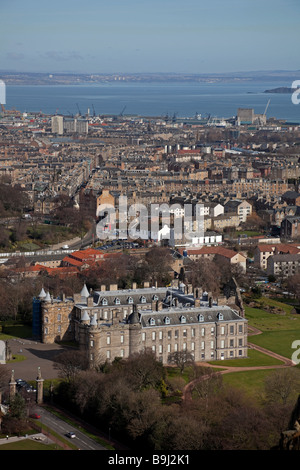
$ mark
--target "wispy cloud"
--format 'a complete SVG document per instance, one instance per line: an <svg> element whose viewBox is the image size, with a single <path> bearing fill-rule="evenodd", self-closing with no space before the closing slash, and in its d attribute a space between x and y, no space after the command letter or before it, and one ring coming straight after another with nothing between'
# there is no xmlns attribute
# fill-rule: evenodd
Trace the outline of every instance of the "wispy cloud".
<svg viewBox="0 0 300 470"><path fill-rule="evenodd" d="M13 52L8 52L6 55L6 59L11 60L21 60L25 58L25 55L23 53Z"/></svg>
<svg viewBox="0 0 300 470"><path fill-rule="evenodd" d="M74 60L83 60L84 58L82 55L75 51L64 52L56 51L46 51L38 55L42 58L48 59L59 62L64 62Z"/></svg>

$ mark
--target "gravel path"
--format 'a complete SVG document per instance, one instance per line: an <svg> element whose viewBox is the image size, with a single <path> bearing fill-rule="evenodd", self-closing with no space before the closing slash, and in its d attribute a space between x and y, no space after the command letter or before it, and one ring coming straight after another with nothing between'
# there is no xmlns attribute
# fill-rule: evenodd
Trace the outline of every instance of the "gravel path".
<svg viewBox="0 0 300 470"><path fill-rule="evenodd" d="M5 364L3 367L10 371L14 370L14 375L16 379L21 378L27 381L36 379L39 366L40 368L43 379L52 379L57 378L58 372L54 367L55 356L65 350L65 348L57 344L50 345L37 342L33 340L11 339L8 344L13 356L18 355L24 356L26 360Z"/></svg>

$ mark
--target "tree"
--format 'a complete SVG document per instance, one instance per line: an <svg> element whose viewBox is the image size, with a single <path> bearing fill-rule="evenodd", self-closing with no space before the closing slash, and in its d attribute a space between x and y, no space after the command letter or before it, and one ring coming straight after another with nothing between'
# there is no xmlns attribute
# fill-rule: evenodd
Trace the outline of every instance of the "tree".
<svg viewBox="0 0 300 470"><path fill-rule="evenodd" d="M165 247L159 247L155 246L148 251L145 256L145 262L147 267L148 275L148 280L156 280L165 283L171 281L170 274L172 270L172 257L169 248Z"/></svg>
<svg viewBox="0 0 300 470"><path fill-rule="evenodd" d="M24 398L20 393L16 393L14 397L10 399L9 404L9 411L3 418L2 427L2 431L11 434L18 434L22 432L27 428L26 417L26 402Z"/></svg>
<svg viewBox="0 0 300 470"><path fill-rule="evenodd" d="M295 396L298 392L300 385L300 373L298 369L285 368L274 372L266 377L264 386L266 402L271 403L287 404L290 400L294 400Z"/></svg>
<svg viewBox="0 0 300 470"><path fill-rule="evenodd" d="M145 350L145 351L131 355L128 359L124 361L124 367L123 369L127 379L134 390L141 391L145 389L150 387L154 388L158 388L161 384L161 380L163 379L165 374L163 365L157 361L153 352L149 350Z"/></svg>
<svg viewBox="0 0 300 470"><path fill-rule="evenodd" d="M198 286L216 296L220 293L221 276L221 272L217 264L211 260L207 259L201 259L196 261L191 262L188 267L189 272L188 276L189 280L194 286Z"/></svg>
<svg viewBox="0 0 300 470"><path fill-rule="evenodd" d="M56 361L54 367L60 371L60 375L64 378L69 382L73 381L79 373L81 371L87 369L88 365L88 361L85 352L76 350L68 350L70 351L65 351L61 353L56 356Z"/></svg>
<svg viewBox="0 0 300 470"><path fill-rule="evenodd" d="M168 356L168 363L170 364L174 364L180 369L180 373L182 374L186 366L188 366L194 364L194 357L192 353L187 350L183 350L181 351L175 351Z"/></svg>
<svg viewBox="0 0 300 470"><path fill-rule="evenodd" d="M293 276L288 277L286 283L288 291L294 293L298 301L300 301L300 273Z"/></svg>

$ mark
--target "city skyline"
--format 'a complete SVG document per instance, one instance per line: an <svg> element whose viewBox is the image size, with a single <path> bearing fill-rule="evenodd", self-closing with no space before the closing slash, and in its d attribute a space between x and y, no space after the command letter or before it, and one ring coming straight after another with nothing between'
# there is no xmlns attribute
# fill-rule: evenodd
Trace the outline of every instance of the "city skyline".
<svg viewBox="0 0 300 470"><path fill-rule="evenodd" d="M30 0L25 3L18 0L2 3L0 10L4 22L0 34L0 62L2 70L26 72L72 73L147 73L152 72L173 73L221 73L260 70L293 70L298 68L294 57L293 46L299 37L297 20L299 5L295 0L276 0L272 1L244 0L217 0L205 1L187 0L184 4L178 0L160 2L156 0L146 3L130 0L125 3L120 0L105 2L90 0L83 5L79 0L59 2L55 0L48 4Z"/></svg>

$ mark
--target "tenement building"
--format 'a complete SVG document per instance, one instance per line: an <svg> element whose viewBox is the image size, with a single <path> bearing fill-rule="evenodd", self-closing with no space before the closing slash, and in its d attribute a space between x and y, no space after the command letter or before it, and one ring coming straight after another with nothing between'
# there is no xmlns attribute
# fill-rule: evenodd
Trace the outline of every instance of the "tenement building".
<svg viewBox="0 0 300 470"><path fill-rule="evenodd" d="M117 358L126 358L135 353L151 349L162 364L167 364L169 355L175 352L188 351L193 355L195 362L204 361L247 357L247 321L244 316L238 286L234 292L235 283L224 295L214 300L211 294L181 283L176 286L160 288L147 286L139 289L118 290L116 285L107 290L103 287L98 291L91 292L84 286L80 294L74 294L73 298L63 298L55 299L43 290L33 304L34 334L44 343L52 343L64 340L75 341L81 350L86 351L91 368L106 361L110 362Z"/></svg>

